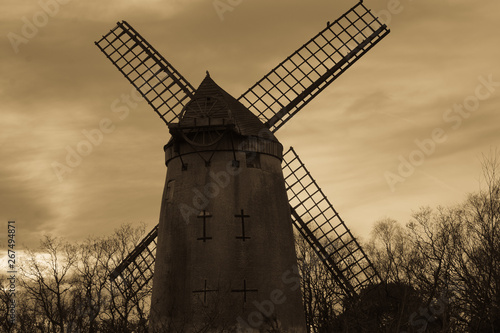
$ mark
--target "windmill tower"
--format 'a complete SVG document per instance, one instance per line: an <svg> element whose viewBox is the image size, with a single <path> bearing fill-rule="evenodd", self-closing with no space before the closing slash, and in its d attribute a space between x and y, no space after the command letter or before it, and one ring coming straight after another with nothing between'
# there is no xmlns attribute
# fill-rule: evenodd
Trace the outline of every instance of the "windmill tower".
<svg viewBox="0 0 500 333"><path fill-rule="evenodd" d="M236 100L214 82L208 74L197 90L136 31L126 22L121 22L95 44L136 88L166 124L172 136L164 149L168 168L159 223L113 273L112 278L124 294L130 295L138 292L153 279L150 326L152 332L175 331L193 332L202 329L208 332L235 331L258 332L263 329L278 328L286 332L306 332L296 266L292 225L309 244L327 267L332 277L347 295L352 296L377 279L376 272L356 240L292 148L285 153L274 133L355 62L390 32L360 1L277 66Z"/></svg>

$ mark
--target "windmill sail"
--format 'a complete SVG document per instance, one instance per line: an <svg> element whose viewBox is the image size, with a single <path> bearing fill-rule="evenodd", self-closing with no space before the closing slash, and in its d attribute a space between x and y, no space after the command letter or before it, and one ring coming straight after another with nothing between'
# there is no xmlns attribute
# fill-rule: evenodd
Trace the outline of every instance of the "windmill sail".
<svg viewBox="0 0 500 333"><path fill-rule="evenodd" d="M294 150L290 148L284 155L283 171L292 213L292 220L296 228L314 250L342 289L349 295L357 295L361 289L377 282L378 276L375 269L359 244L310 174Z"/></svg>
<svg viewBox="0 0 500 333"><path fill-rule="evenodd" d="M316 96L390 32L386 25L383 24L360 2L314 37L272 70L240 97L239 101L261 118L272 132L276 131Z"/></svg>
<svg viewBox="0 0 500 333"><path fill-rule="evenodd" d="M110 280L115 284L122 295L126 298L132 298L144 288L151 280L153 276L154 265L156 254L156 249L158 230L158 225L156 225L126 258L113 271L110 275Z"/></svg>
<svg viewBox="0 0 500 333"><path fill-rule="evenodd" d="M293 223L298 232L308 243L326 266L332 276L345 293L352 295L358 294L361 289L377 282L378 276L375 269L359 244L319 187L293 149L291 147L284 155L283 169L291 210ZM111 273L111 278L119 287L123 294L126 287L128 295L135 294L152 279L154 266L157 231L158 224L118 267Z"/></svg>
<svg viewBox="0 0 500 333"><path fill-rule="evenodd" d="M117 26L95 43L107 57L141 94L166 124L179 120L183 108L193 95L194 89L191 84L136 31L126 21L117 22Z"/></svg>

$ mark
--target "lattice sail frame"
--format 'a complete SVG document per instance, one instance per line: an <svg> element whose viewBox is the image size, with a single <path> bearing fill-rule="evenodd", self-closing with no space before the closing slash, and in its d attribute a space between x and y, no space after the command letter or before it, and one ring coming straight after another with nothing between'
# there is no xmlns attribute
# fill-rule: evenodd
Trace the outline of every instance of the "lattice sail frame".
<svg viewBox="0 0 500 333"><path fill-rule="evenodd" d="M390 32L386 25L382 23L360 2L314 37L272 70L247 91L240 96L239 101L258 116L272 132L276 131L323 90Z"/></svg>
<svg viewBox="0 0 500 333"><path fill-rule="evenodd" d="M358 295L362 288L373 285L379 281L378 275L374 267L361 247L346 225L304 165L294 150L290 148L283 156L283 172L294 226L310 245L325 265L341 288L351 296Z"/></svg>
<svg viewBox="0 0 500 333"><path fill-rule="evenodd" d="M157 243L158 225L156 225L121 263L110 275L110 280L118 289L121 294L127 299L132 299L136 295L146 286L150 283L153 277Z"/></svg>
<svg viewBox="0 0 500 333"><path fill-rule="evenodd" d="M139 92L167 125L180 119L184 107L192 97L195 90L191 84L159 53L136 31L126 21L117 22L117 26L95 43L99 48L115 66Z"/></svg>

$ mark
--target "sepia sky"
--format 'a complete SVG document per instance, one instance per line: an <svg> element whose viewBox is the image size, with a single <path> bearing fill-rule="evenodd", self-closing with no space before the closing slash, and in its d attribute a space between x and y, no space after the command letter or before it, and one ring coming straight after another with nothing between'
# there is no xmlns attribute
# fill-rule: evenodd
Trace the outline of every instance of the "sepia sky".
<svg viewBox="0 0 500 333"><path fill-rule="evenodd" d="M24 246L36 247L41 236L46 233L74 240L109 234L122 223L144 221L150 229L157 223L166 170L162 148L169 138L168 129L145 102L126 101L132 87L94 45L94 41L114 27L118 20L127 20L197 88L208 69L213 79L236 98L276 65L324 27L354 5L358 1L222 0L218 3L232 3L231 11L216 13L213 0L107 0L63 0L55 7L55 0L3 0L0 15L0 222L0 250L5 251L7 220L15 219L18 227L17 241ZM391 29L391 33L280 130L276 134L285 147L293 146L337 210L356 235L366 239L374 222L387 216L406 224L412 211L423 205L450 205L462 201L469 192L477 190L481 173L481 156L500 144L500 44L500 2L493 0L475 2L468 0L415 1L365 0L365 5L381 15ZM65 164L68 152L87 140L85 134L99 127L104 118L112 122L113 132L103 134L103 141L91 146L92 151L59 179L52 166L55 162ZM129 109L128 115L120 117L111 110L117 105Z"/></svg>

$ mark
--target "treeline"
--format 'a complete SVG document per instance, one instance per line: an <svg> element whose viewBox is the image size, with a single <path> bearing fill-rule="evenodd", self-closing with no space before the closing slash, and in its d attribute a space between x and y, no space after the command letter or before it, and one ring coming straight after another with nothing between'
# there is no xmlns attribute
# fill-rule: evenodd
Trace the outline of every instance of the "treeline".
<svg viewBox="0 0 500 333"><path fill-rule="evenodd" d="M333 281L325 266L301 237L297 237L297 253L307 322L310 332L321 333L396 332L400 333L421 332L473 332L500 333L500 167L498 157L483 161L484 175L479 192L469 195L465 201L452 207L422 208L413 213L411 220L404 225L389 218L378 221L373 227L370 238L363 246L378 272L380 280L364 289L357 298L348 298ZM91 238L77 244L68 243L62 239L45 236L39 250L27 252L18 271L16 285L15 325L10 322L11 298L7 276L1 277L3 287L0 291L0 332L52 333L73 332L147 332L151 285L146 286L139 295L123 296L109 280L109 275L135 247L145 235L145 226L123 225L109 237Z"/></svg>
<svg viewBox="0 0 500 333"><path fill-rule="evenodd" d="M98 238L89 238L82 243L74 244L67 242L62 239L46 236L41 241L40 249L36 251L30 250L21 259L17 275L14 307L9 286L10 282L5 275L1 277L3 287L0 291L0 332L32 333L121 332L147 332L147 324L149 308L148 304L151 286L146 286L143 293L124 297L109 279L109 274L117 267L142 239L145 235L145 226L142 224L136 227L126 224L117 229L111 236ZM15 323L11 321L12 308L15 308Z"/></svg>
<svg viewBox="0 0 500 333"><path fill-rule="evenodd" d="M470 194L465 201L452 207L422 208L413 213L410 221L404 225L390 218L377 221L371 232L371 238L364 248L379 273L381 280L379 284L371 286L355 299L346 298L327 276L324 265L310 253L307 246L299 241L299 257L303 274L302 284L308 324L312 332L451 332L461 333L465 332L498 333L500 328L500 162L498 155L483 160L483 175L479 192Z"/></svg>

